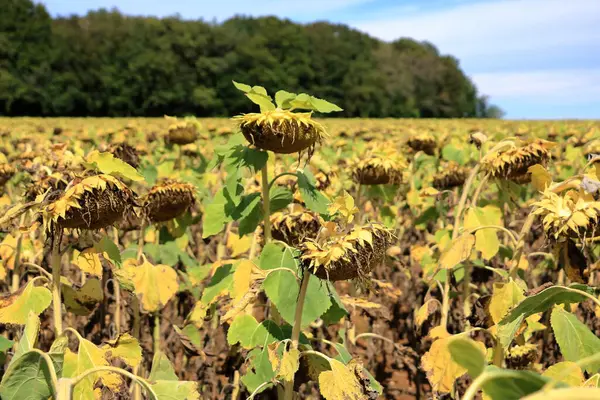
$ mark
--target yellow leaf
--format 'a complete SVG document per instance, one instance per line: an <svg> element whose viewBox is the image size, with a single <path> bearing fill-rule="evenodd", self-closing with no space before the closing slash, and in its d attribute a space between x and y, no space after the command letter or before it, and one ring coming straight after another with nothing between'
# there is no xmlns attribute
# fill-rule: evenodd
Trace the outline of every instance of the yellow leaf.
<svg viewBox="0 0 600 400"><path fill-rule="evenodd" d="M439 302L435 299L429 299L419 308L415 314L415 322L418 327L421 327L423 323L427 320L427 318L437 310Z"/></svg>
<svg viewBox="0 0 600 400"><path fill-rule="evenodd" d="M41 313L50 305L52 297L51 291L42 286L35 286L34 280L28 282L25 287L14 293L0 299L0 323L5 324L15 324L22 325L26 323L29 313L32 312L37 315Z"/></svg>
<svg viewBox="0 0 600 400"><path fill-rule="evenodd" d="M329 205L328 210L332 215L338 212L342 215L347 223L351 223L354 219L354 215L359 211L355 204L354 199L345 190L342 195L343 196L338 196L334 202Z"/></svg>
<svg viewBox="0 0 600 400"><path fill-rule="evenodd" d="M470 256L475 243L475 236L469 233L465 233L452 241L451 245L441 256L439 261L441 269L451 269L460 263L468 259Z"/></svg>
<svg viewBox="0 0 600 400"><path fill-rule="evenodd" d="M587 380L584 382L582 386L587 387L592 387L596 388L600 387L600 374L598 373L596 373Z"/></svg>
<svg viewBox="0 0 600 400"><path fill-rule="evenodd" d="M299 363L300 353L298 349L291 349L288 351L284 351L279 367L278 376L282 378L283 380L288 382L293 381L295 373L299 370Z"/></svg>
<svg viewBox="0 0 600 400"><path fill-rule="evenodd" d="M469 208L465 216L464 227L468 230L491 225L503 226L502 213L498 207L492 205L488 205L484 207L475 207ZM480 229L475 232L475 236L476 240L475 245L476 250L481 252L483 259L490 259L498 253L500 246L497 230L489 228L490 229Z"/></svg>
<svg viewBox="0 0 600 400"><path fill-rule="evenodd" d="M341 362L334 359L329 360L331 371L324 371L320 373L318 379L321 395L327 400L366 400L366 396L361 385L353 371Z"/></svg>
<svg viewBox="0 0 600 400"><path fill-rule="evenodd" d="M490 301L489 310L491 316L494 323L497 324L508 312L512 308L525 298L523 289L516 284L511 278L508 283L494 283L493 288L493 294Z"/></svg>
<svg viewBox="0 0 600 400"><path fill-rule="evenodd" d="M550 173L540 164L536 164L528 168L528 172L531 174L531 182L534 188L539 191L543 192L552 182L552 177Z"/></svg>
<svg viewBox="0 0 600 400"><path fill-rule="evenodd" d="M145 257L139 266L137 261L133 259L126 260L123 264L123 270L131 276L131 280L134 286L134 292L140 299L144 310L151 312L157 311L165 305L178 290L177 272L169 266L165 265L152 265Z"/></svg>
<svg viewBox="0 0 600 400"><path fill-rule="evenodd" d="M100 282L97 278L86 279L85 284L81 286L75 285L68 281L61 286L61 289L63 297L63 303L68 311L72 312L76 315L85 316L89 315L97 306L102 300L104 295L102 286Z"/></svg>
<svg viewBox="0 0 600 400"><path fill-rule="evenodd" d="M428 336L432 338L433 339L441 339L445 338L450 337L450 335L447 331L446 327L442 325L440 325L435 327L430 330Z"/></svg>
<svg viewBox="0 0 600 400"><path fill-rule="evenodd" d="M142 360L142 350L138 341L128 333L123 333L118 338L108 341L102 348L105 352L107 359L120 359L132 368L136 368Z"/></svg>
<svg viewBox="0 0 600 400"><path fill-rule="evenodd" d="M157 232L153 227L145 231L144 237L144 241L147 243L154 243L156 242L156 238Z"/></svg>
<svg viewBox="0 0 600 400"><path fill-rule="evenodd" d="M347 295L343 295L339 297L341 301L345 306L352 307L357 307L365 309L379 309L383 307L381 304L375 303L362 298L357 298Z"/></svg>
<svg viewBox="0 0 600 400"><path fill-rule="evenodd" d="M524 400L596 400L600 398L600 389L589 387L572 387L568 388L563 388L546 391L547 390L541 390L522 398Z"/></svg>
<svg viewBox="0 0 600 400"><path fill-rule="evenodd" d="M233 290L232 294L235 302L243 297L249 290L251 285L251 277L252 271L254 267L254 263L249 260L242 260L237 266L233 275Z"/></svg>
<svg viewBox="0 0 600 400"><path fill-rule="evenodd" d="M227 246L231 251L231 257L234 258L240 255L246 253L250 249L252 241L252 237L249 235L240 238L236 233L230 232L227 239Z"/></svg>
<svg viewBox="0 0 600 400"><path fill-rule="evenodd" d="M457 379L466 373L467 369L454 362L451 356L448 346L453 337L450 336L438 339L432 343L429 351L422 357L422 366L427 374L428 379L432 386L433 392L447 393L451 392L455 381ZM475 342L477 346L481 348L485 354L486 349L482 342Z"/></svg>
<svg viewBox="0 0 600 400"><path fill-rule="evenodd" d="M7 273L6 269L4 265L4 262L0 260L0 281L4 281L6 278Z"/></svg>
<svg viewBox="0 0 600 400"><path fill-rule="evenodd" d="M202 301L197 301L188 317L188 321L198 328L201 328L204 322L204 318L205 318L207 314L208 308Z"/></svg>
<svg viewBox="0 0 600 400"><path fill-rule="evenodd" d="M548 368L542 375L553 379L566 384L570 386L580 386L585 382L585 378L581 369L575 362L568 361L564 361L553 365Z"/></svg>
<svg viewBox="0 0 600 400"><path fill-rule="evenodd" d="M100 277L102 274L102 266L100 258L98 253L92 248L85 249L81 252L75 249L73 253L73 264L77 266L82 271L91 275Z"/></svg>

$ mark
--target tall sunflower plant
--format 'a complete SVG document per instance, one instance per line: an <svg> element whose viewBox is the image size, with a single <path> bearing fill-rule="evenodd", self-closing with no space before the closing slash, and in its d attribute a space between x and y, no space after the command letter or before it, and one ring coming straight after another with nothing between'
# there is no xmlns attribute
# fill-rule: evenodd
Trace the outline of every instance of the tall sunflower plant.
<svg viewBox="0 0 600 400"><path fill-rule="evenodd" d="M482 149L479 163L472 168L461 187L461 196L453 216L452 236L429 254L437 253L437 270L446 272L444 282L440 282L442 301L432 298L415 312L417 325L421 324L439 307L431 307L431 301L442 305L440 323L429 331L433 344L420 363L437 395L457 393L456 381L467 373L472 380L462 399L474 399L482 392L486 398L498 399L543 396L545 392L554 389L567 394L582 387L596 386L600 370L600 339L576 317L571 306L590 299L600 307L600 289L596 287L591 271L597 249L598 227L600 223L600 158L591 158L580 173L556 182L548 168L556 144L540 139L525 140L508 139L495 143L487 143ZM536 195L526 202L530 209L517 233L503 223L506 219L501 208L483 194L490 179L522 185L530 185ZM529 289L523 275L530 263L526 248L526 238L537 222L544 233L549 251L535 254L549 258L562 270L558 281ZM535 333L551 329L564 359L543 371L536 362L540 350ZM470 285L471 268L482 268L490 271L499 277L488 294L486 289ZM449 314L453 302L461 301L466 319L464 330L456 332L457 320ZM462 292L452 291L452 282L456 282L457 272L462 274ZM505 268L494 267L496 258L505 264ZM471 288L481 289L472 294Z"/></svg>

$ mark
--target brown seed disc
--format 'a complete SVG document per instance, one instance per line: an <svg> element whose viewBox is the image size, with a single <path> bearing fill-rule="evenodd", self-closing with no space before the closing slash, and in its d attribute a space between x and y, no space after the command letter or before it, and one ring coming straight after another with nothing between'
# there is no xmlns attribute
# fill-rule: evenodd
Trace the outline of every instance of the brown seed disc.
<svg viewBox="0 0 600 400"><path fill-rule="evenodd" d="M316 214L303 212L286 215L279 220L275 221L272 218L277 216L274 214L271 219L273 225L272 236L275 240L281 241L293 247L298 247L306 239L314 239L318 234L321 225Z"/></svg>
<svg viewBox="0 0 600 400"><path fill-rule="evenodd" d="M455 187L462 186L466 180L468 174L468 170L466 168L454 165L448 167L448 168L434 176L433 185L434 188L440 190L446 190L451 189Z"/></svg>
<svg viewBox="0 0 600 400"><path fill-rule="evenodd" d="M120 220L125 212L130 207L131 195L129 189L121 189L107 186L105 190L94 189L82 195L78 202L80 208L71 207L66 213L65 218L59 218L58 222L59 226L65 228L89 230L97 230L111 225Z"/></svg>
<svg viewBox="0 0 600 400"><path fill-rule="evenodd" d="M152 222L163 222L171 220L181 215L191 207L195 200L194 189L192 185L184 183L179 183L171 181L154 186L144 200L144 215Z"/></svg>
<svg viewBox="0 0 600 400"><path fill-rule="evenodd" d="M187 126L183 127L179 127L171 129L168 133L167 140L170 143L181 145L192 143L196 141L198 137L198 133L195 126Z"/></svg>
<svg viewBox="0 0 600 400"><path fill-rule="evenodd" d="M8 164L4 164L0 165L0 186L4 186L4 185L8 180L12 178L16 172L15 168Z"/></svg>
<svg viewBox="0 0 600 400"><path fill-rule="evenodd" d="M409 139L407 143L409 147L415 151L422 151L428 155L434 155L437 144L434 138L423 138L415 137Z"/></svg>
<svg viewBox="0 0 600 400"><path fill-rule="evenodd" d="M393 184L401 183L401 179L402 175L400 171L392 170L387 170L382 166L376 166L368 165L364 167L356 169L353 174L355 181L363 185L370 185Z"/></svg>
<svg viewBox="0 0 600 400"><path fill-rule="evenodd" d="M257 124L253 122L241 125L241 130L245 138L251 143L260 149L272 151L281 154L290 154L300 152L308 148L312 148L320 140L320 136L314 126L309 124L305 125L299 125L284 120L282 121L275 121L272 125L264 124Z"/></svg>
<svg viewBox="0 0 600 400"><path fill-rule="evenodd" d="M139 158L138 151L132 146L126 143L117 143L119 144L114 144L109 147L108 151L113 154L114 157L118 158L123 161L135 168L139 167Z"/></svg>
<svg viewBox="0 0 600 400"><path fill-rule="evenodd" d="M357 253L351 252L348 260L340 260L332 264L328 268L322 267L313 272L317 277L331 281L336 281L362 278L372 271L372 269L383 261L389 242L389 235L382 233L378 235L373 233L373 245L365 244L365 246L357 245Z"/></svg>

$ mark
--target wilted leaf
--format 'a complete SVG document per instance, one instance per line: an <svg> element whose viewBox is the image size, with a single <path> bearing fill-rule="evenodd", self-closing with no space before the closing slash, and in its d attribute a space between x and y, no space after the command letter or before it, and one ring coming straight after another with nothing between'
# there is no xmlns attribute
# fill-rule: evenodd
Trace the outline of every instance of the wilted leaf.
<svg viewBox="0 0 600 400"><path fill-rule="evenodd" d="M415 324L419 327L421 327L423 323L427 320L429 316L439 309L439 301L435 299L429 299L416 311L415 316Z"/></svg>
<svg viewBox="0 0 600 400"><path fill-rule="evenodd" d="M227 246L231 251L231 258L234 258L240 255L246 253L250 249L252 241L252 236L245 236L241 237L235 233L230 232L227 239Z"/></svg>
<svg viewBox="0 0 600 400"><path fill-rule="evenodd" d="M115 157L111 152L105 152L91 151L86 158L87 163L91 164L103 173L135 181L143 181L144 177L133 167L125 162Z"/></svg>
<svg viewBox="0 0 600 400"><path fill-rule="evenodd" d="M100 281L94 277L90 279L87 279L84 285L80 287L76 285L69 286L71 285L64 284L60 287L63 295L63 303L67 309L76 315L85 316L89 315L99 304L103 298L103 289Z"/></svg>
<svg viewBox="0 0 600 400"><path fill-rule="evenodd" d="M522 301L525 297L523 289L516 284L511 278L507 283L494 283L493 294L490 302L489 309L492 319L495 324L499 323L508 312L510 310Z"/></svg>
<svg viewBox="0 0 600 400"><path fill-rule="evenodd" d="M140 298L143 309L150 312L154 312L160 310L171 298L178 290L177 272L169 266L165 265L153 265L144 258L140 265L136 260L130 259L125 261L122 269L131 276L131 281L133 282L135 294Z"/></svg>
<svg viewBox="0 0 600 400"><path fill-rule="evenodd" d="M82 271L91 275L99 277L102 275L102 266L100 258L95 248L89 248L79 252L76 248L73 252L73 264L79 268Z"/></svg>
<svg viewBox="0 0 600 400"><path fill-rule="evenodd" d="M443 252L439 260L440 268L445 269L453 269L457 265L470 257L473 248L475 244L475 236L470 233L465 233L453 240L449 248Z"/></svg>
<svg viewBox="0 0 600 400"><path fill-rule="evenodd" d="M330 358L329 362L331 369L330 371L324 371L320 373L318 379L321 395L327 400L363 400L366 398L362 387L353 370L348 367L339 361Z"/></svg>
<svg viewBox="0 0 600 400"><path fill-rule="evenodd" d="M298 371L299 367L299 361L300 353L298 349L291 349L288 351L284 351L281 359L279 365L277 376L288 382L292 381L296 372Z"/></svg>
<svg viewBox="0 0 600 400"><path fill-rule="evenodd" d="M539 191L543 192L552 182L552 176L541 164L537 164L529 167L528 171L531 175L532 179L531 182L534 188Z"/></svg>
<svg viewBox="0 0 600 400"><path fill-rule="evenodd" d="M547 370L543 372L543 376L562 382L571 386L580 386L584 383L585 378L581 369L576 363L569 361L563 361L550 366Z"/></svg>
<svg viewBox="0 0 600 400"><path fill-rule="evenodd" d="M138 341L128 333L122 333L120 336L113 340L109 340L106 344L102 346L102 350L104 350L107 358L110 359L119 359L132 368L136 368L142 360L142 350Z"/></svg>
<svg viewBox="0 0 600 400"><path fill-rule="evenodd" d="M49 289L42 286L35 286L35 280L30 280L25 287L10 295L0 299L0 323L9 324L15 324L22 325L26 323L29 313L32 312L37 315L41 314L51 303L52 295Z"/></svg>

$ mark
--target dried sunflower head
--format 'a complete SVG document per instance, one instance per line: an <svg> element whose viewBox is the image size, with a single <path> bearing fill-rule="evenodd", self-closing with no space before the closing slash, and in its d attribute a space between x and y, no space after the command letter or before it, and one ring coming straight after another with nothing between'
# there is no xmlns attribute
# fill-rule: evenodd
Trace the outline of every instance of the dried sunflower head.
<svg viewBox="0 0 600 400"><path fill-rule="evenodd" d="M282 154L298 153L308 149L309 155L313 153L316 145L320 143L328 136L324 126L312 119L312 113L295 113L288 110L277 109L260 113L250 113L234 117L246 139L256 147Z"/></svg>
<svg viewBox="0 0 600 400"><path fill-rule="evenodd" d="M381 224L374 223L364 226L356 226L347 233L339 234L333 234L321 240L307 240L300 247L302 264L319 278L334 281L353 279L366 279L368 273L378 264L382 262L392 238L391 232Z"/></svg>
<svg viewBox="0 0 600 400"><path fill-rule="evenodd" d="M113 156L121 160L135 168L139 167L139 154L136 148L124 142L116 143L109 146L108 151L113 154Z"/></svg>
<svg viewBox="0 0 600 400"><path fill-rule="evenodd" d="M437 144L436 138L430 133L423 132L412 136L408 139L407 144L412 150L417 151L422 151L428 155L434 155Z"/></svg>
<svg viewBox="0 0 600 400"><path fill-rule="evenodd" d="M272 229L272 235L274 239L282 241L293 247L297 247L307 239L313 239L317 237L321 225L318 214L302 209L302 207L296 207L296 210L288 213L278 212L274 213L270 218Z"/></svg>
<svg viewBox="0 0 600 400"><path fill-rule="evenodd" d="M69 183L73 178L73 174L66 172L62 172L44 173L47 171L43 171L40 177L32 181L27 187L25 193L25 198L29 201L34 201L36 197L45 193L48 192L47 196L54 196L50 193L59 194L65 191Z"/></svg>
<svg viewBox="0 0 600 400"><path fill-rule="evenodd" d="M172 180L166 180L154 186L145 197L143 203L144 215L150 222L165 222L173 219L187 211L195 203L195 189L193 185Z"/></svg>
<svg viewBox="0 0 600 400"><path fill-rule="evenodd" d="M7 181L13 177L16 172L16 169L9 164L5 163L6 164L0 164L0 187L4 185Z"/></svg>
<svg viewBox="0 0 600 400"><path fill-rule="evenodd" d="M394 184L398 184L402 182L403 178L403 171L407 168L407 164L403 160L388 158L384 156L372 156L358 161L355 165L353 171L353 177L356 182L365 185Z"/></svg>
<svg viewBox="0 0 600 400"><path fill-rule="evenodd" d="M495 178L510 180L519 183L525 183L531 181L531 175L528 171L529 167L538 164L545 165L551 156L550 151L556 144L539 138L529 143L518 147L513 147L507 150L500 150L488 153L481 161L483 170Z"/></svg>
<svg viewBox="0 0 600 400"><path fill-rule="evenodd" d="M166 142L180 145L184 145L195 142L197 139L199 134L198 133L199 124L193 119L187 118L183 120L179 120L176 118L170 117L166 118L173 122L169 127L167 136L165 138Z"/></svg>
<svg viewBox="0 0 600 400"><path fill-rule="evenodd" d="M533 213L542 216L543 226L546 234L556 240L570 237L574 238L581 237L592 236L600 221L600 201L594 201L593 195L576 190L570 190L562 195L557 194L547 189L543 195L542 199L534 204L535 209Z"/></svg>
<svg viewBox="0 0 600 400"><path fill-rule="evenodd" d="M538 352L537 346L533 344L525 344L523 345L517 345L509 349L507 353L505 358L506 364L509 369L517 369L515 370L525 369L535 362L537 358Z"/></svg>
<svg viewBox="0 0 600 400"><path fill-rule="evenodd" d="M465 167L461 166L455 162L449 162L441 167L438 172L434 177L433 182L433 187L439 190L444 190L451 189L458 186L462 186L467 178L469 173L469 169Z"/></svg>
<svg viewBox="0 0 600 400"><path fill-rule="evenodd" d="M73 180L61 196L43 208L44 224L47 231L51 231L54 226L65 228L91 230L103 228L111 225L120 220L125 212L133 205L133 194L129 188L116 178L110 175L100 174L81 179ZM49 196L53 194L49 192Z"/></svg>

